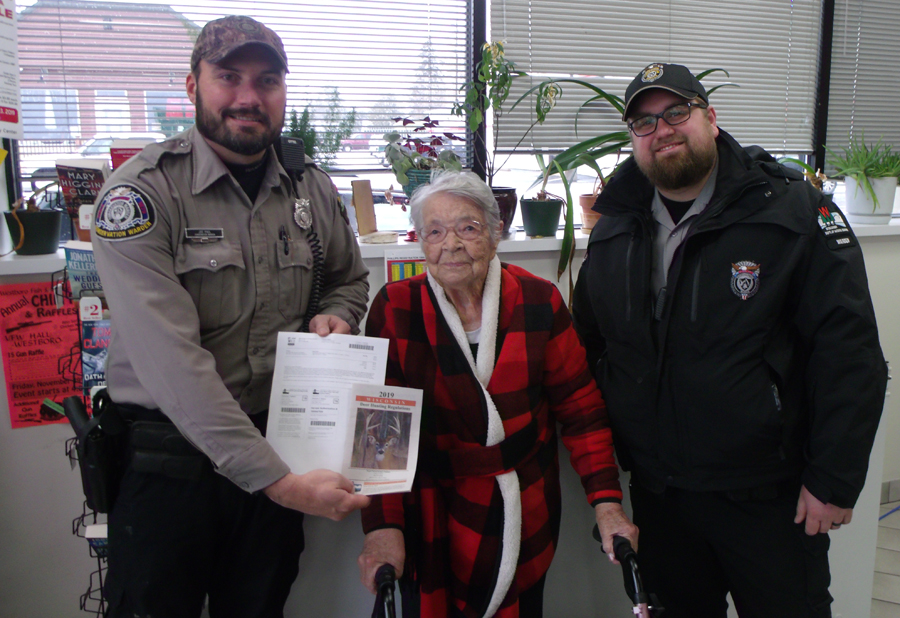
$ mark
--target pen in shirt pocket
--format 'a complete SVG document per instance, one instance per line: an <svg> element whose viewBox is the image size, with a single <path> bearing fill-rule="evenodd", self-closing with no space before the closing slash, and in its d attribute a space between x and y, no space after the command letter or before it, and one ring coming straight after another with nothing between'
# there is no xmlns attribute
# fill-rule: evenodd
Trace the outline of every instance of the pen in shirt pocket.
<svg viewBox="0 0 900 618"><path fill-rule="evenodd" d="M281 224L279 232L279 238L282 240L283 244L284 253L286 256L290 254L290 246L289 244L291 240L290 236L285 226Z"/></svg>

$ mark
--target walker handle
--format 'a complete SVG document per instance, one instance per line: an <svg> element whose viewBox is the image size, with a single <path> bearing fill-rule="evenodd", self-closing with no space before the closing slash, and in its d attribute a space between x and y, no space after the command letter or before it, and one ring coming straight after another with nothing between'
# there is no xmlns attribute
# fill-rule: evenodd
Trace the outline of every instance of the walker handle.
<svg viewBox="0 0 900 618"><path fill-rule="evenodd" d="M616 534L613 538L613 548L615 557L620 563L625 564L629 562L632 558L636 558L636 554L629 540L625 537ZM606 552L597 524L595 524L592 531L593 538L601 544L601 550Z"/></svg>

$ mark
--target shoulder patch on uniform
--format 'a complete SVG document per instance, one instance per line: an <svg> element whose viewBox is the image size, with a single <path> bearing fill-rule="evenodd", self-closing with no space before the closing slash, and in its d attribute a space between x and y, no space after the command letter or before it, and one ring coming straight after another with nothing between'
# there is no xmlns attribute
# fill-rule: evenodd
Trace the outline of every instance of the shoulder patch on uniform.
<svg viewBox="0 0 900 618"><path fill-rule="evenodd" d="M842 214L835 206L833 202L827 201L824 205L820 206L817 212L817 222L822 233L826 239L827 244L829 248L834 249L855 246L856 242Z"/></svg>
<svg viewBox="0 0 900 618"><path fill-rule="evenodd" d="M350 225L349 214L345 205L342 197L339 190L332 180L331 185L334 191L339 209L341 215L347 225Z"/></svg>
<svg viewBox="0 0 900 618"><path fill-rule="evenodd" d="M120 185L110 188L100 200L96 209L94 227L98 238L109 241L120 241L139 237L149 232L156 223L156 214L151 201L143 192L130 185Z"/></svg>

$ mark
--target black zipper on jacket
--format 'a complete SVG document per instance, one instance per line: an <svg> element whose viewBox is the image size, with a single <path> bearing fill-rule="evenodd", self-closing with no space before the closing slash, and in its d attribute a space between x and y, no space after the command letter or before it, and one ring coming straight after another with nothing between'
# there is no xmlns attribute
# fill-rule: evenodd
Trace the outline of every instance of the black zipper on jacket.
<svg viewBox="0 0 900 618"><path fill-rule="evenodd" d="M694 272L694 276L692 286L692 298L690 318L691 322L696 323L698 316L698 310L699 288L700 283L701 259L702 258L698 257L696 266Z"/></svg>
<svg viewBox="0 0 900 618"><path fill-rule="evenodd" d="M625 281L626 321L631 321L632 298L631 297L632 258L636 235L636 231L632 231L629 242L626 254L626 274Z"/></svg>

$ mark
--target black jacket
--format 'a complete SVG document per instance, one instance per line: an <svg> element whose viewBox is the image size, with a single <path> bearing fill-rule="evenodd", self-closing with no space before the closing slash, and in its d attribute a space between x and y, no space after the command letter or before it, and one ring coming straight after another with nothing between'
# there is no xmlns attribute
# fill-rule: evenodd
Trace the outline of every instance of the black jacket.
<svg viewBox="0 0 900 618"><path fill-rule="evenodd" d="M650 208L654 189L630 158L599 197L595 209L604 215L593 230L572 301L575 325L585 344L608 407L620 462L645 486L658 492L667 485L695 490L742 490L797 477L818 500L852 508L864 484L869 455L883 406L888 371L879 343L861 250L844 218L832 201L759 148L744 149L722 130L717 138L719 161L715 192L705 211L699 215L671 264L663 308L654 307L650 285L653 223Z"/></svg>

